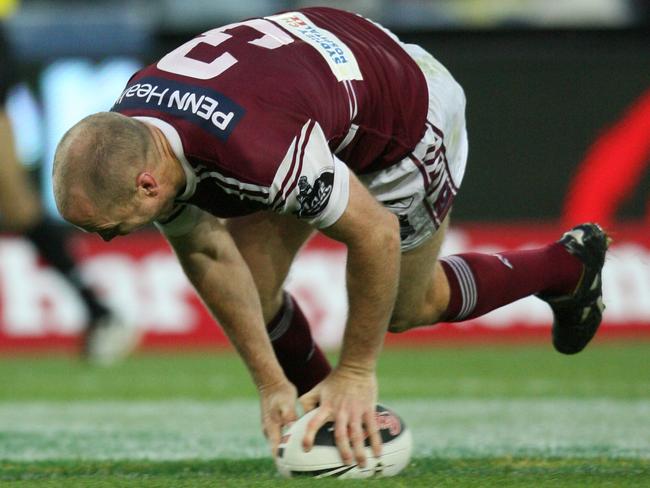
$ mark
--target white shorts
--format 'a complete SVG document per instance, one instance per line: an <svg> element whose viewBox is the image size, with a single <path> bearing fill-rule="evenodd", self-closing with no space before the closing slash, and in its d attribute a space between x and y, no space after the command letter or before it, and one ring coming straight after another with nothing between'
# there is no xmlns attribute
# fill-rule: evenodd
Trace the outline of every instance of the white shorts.
<svg viewBox="0 0 650 488"><path fill-rule="evenodd" d="M368 174L360 175L360 179L380 203L399 218L402 252L416 248L435 233L449 212L462 180L465 171L468 149L465 115L465 96L461 87L443 65L420 46L409 44L401 44L422 69L428 85L429 103L425 134L410 155L389 168Z"/></svg>

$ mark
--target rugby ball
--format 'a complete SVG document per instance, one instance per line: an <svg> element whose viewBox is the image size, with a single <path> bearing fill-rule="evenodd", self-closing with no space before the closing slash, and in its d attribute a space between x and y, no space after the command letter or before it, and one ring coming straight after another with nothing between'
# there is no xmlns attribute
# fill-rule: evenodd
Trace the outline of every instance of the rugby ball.
<svg viewBox="0 0 650 488"><path fill-rule="evenodd" d="M346 465L342 462L334 440L334 422L327 422L316 434L314 444L310 452L303 452L302 442L308 423L315 414L316 410L310 411L291 425L281 439L276 460L277 469L284 477L296 477L300 476L320 478L329 477L352 479L394 476L404 469L409 462L412 450L412 437L410 431L398 415L382 405L377 405L375 416L383 443L382 454L379 458L373 457L368 438L365 443L367 459L366 467L362 468L356 464Z"/></svg>

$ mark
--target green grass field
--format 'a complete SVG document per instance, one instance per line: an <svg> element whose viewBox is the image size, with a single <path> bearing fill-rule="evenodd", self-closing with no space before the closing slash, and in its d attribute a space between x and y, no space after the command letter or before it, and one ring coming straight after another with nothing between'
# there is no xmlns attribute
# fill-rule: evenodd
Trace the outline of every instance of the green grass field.
<svg viewBox="0 0 650 488"><path fill-rule="evenodd" d="M140 355L110 369L92 368L68 358L3 358L0 363L0 486L147 486L159 487L200 486L329 486L369 484L375 486L650 486L650 343L594 345L575 357L564 357L552 351L550 346L389 349L383 353L379 371L382 402L396 409L413 431L415 447L412 463L398 478L343 482L339 480L283 480L277 476L259 428L256 394L239 360L230 353Z"/></svg>

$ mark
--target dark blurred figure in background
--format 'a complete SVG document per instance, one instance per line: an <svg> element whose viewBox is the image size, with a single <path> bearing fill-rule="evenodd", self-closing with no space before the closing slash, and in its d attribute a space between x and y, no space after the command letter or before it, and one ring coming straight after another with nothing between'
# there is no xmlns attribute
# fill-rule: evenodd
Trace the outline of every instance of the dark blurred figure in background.
<svg viewBox="0 0 650 488"><path fill-rule="evenodd" d="M74 286L86 307L88 312L88 322L83 334L82 354L88 361L99 364L110 364L131 352L137 344L139 336L139 330L122 320L99 300L95 292L82 283L78 275L75 263L66 248L66 229L59 223L46 216L39 195L32 184L26 170L18 160L15 149L11 125L6 112L6 100L8 91L16 79L16 67L2 27L2 15L9 12L0 8L0 230L20 234L31 241L43 258L63 275Z"/></svg>

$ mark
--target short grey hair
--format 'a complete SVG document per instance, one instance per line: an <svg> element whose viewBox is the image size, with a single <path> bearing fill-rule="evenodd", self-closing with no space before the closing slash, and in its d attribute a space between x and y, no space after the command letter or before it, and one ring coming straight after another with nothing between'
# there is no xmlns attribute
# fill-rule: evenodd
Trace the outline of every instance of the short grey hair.
<svg viewBox="0 0 650 488"><path fill-rule="evenodd" d="M120 114L109 112L99 112L83 119L66 132L56 150L53 168L53 178L55 199L60 210L71 204L69 188L76 185L96 208L103 208L107 205L128 202L135 194L137 187L135 181L137 174L145 168L148 154L152 146L152 139L148 129L142 122Z"/></svg>

